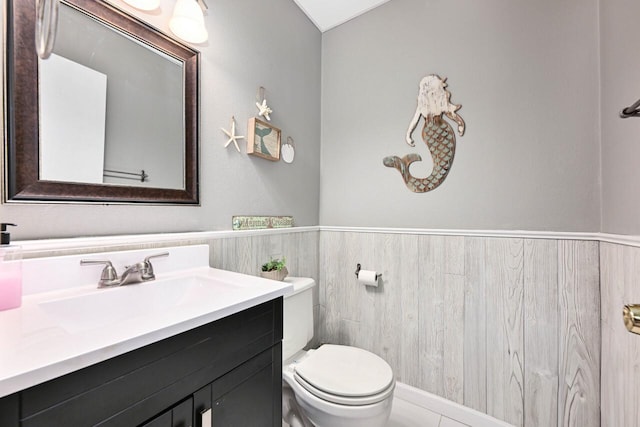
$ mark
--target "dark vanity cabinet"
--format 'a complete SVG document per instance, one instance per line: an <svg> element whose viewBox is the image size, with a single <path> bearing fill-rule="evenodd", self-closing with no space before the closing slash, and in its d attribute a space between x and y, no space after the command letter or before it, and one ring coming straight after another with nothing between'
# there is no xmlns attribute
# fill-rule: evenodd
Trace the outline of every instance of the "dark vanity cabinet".
<svg viewBox="0 0 640 427"><path fill-rule="evenodd" d="M80 370L0 399L0 426L43 427L118 426L170 427L247 426L281 426L282 336L282 297Z"/></svg>

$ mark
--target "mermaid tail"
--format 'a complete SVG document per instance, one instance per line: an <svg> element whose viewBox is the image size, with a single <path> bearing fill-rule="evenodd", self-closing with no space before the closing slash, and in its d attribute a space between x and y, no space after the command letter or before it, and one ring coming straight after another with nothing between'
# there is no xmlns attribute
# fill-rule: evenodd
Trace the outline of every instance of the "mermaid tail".
<svg viewBox="0 0 640 427"><path fill-rule="evenodd" d="M411 175L409 168L412 163L418 161L422 160L421 156L414 153L408 154L401 158L394 156L388 156L383 159L383 164L388 167L394 167L399 171L407 187L412 191L418 193L428 192L438 187L445 179L449 172L452 165L455 153L455 145L456 141L453 129L441 116L434 116L425 119L425 123L422 132L422 137L430 151L433 161L433 169L430 175L424 178L417 178Z"/></svg>
<svg viewBox="0 0 640 427"><path fill-rule="evenodd" d="M266 154L270 156L273 156L268 149L265 143L264 142L264 137L270 134L272 130L273 129L267 128L256 128L255 132L258 137L259 135L260 139L260 147L261 153Z"/></svg>

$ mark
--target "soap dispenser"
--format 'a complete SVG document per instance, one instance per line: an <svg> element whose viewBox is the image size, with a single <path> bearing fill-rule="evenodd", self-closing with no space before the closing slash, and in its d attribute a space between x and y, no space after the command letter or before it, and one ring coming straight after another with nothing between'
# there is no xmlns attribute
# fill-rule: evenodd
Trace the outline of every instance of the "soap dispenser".
<svg viewBox="0 0 640 427"><path fill-rule="evenodd" d="M0 223L0 311L20 307L22 300L22 251L20 246L10 245L10 234L7 230L7 226L14 226L17 224L5 223Z"/></svg>

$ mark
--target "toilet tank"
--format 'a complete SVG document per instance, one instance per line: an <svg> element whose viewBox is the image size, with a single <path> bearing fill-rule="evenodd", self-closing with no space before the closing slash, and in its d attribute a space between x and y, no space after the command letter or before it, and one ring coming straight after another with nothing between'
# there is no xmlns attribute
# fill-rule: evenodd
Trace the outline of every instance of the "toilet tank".
<svg viewBox="0 0 640 427"><path fill-rule="evenodd" d="M288 277L284 280L293 285L293 292L284 297L283 310L283 360L287 360L296 353L304 348L313 337L314 330L313 311L313 289L315 282L312 278Z"/></svg>

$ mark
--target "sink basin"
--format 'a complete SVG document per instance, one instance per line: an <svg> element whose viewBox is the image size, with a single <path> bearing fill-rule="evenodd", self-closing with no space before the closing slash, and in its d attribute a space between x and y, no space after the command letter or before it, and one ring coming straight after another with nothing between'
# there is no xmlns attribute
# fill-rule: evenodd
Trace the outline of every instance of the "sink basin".
<svg viewBox="0 0 640 427"><path fill-rule="evenodd" d="M191 307L212 299L218 299L239 288L232 284L204 276L192 275L157 280L107 289L96 289L86 294L42 302L38 305L61 326L67 331L72 333L95 329L138 317L146 316L186 306Z"/></svg>

